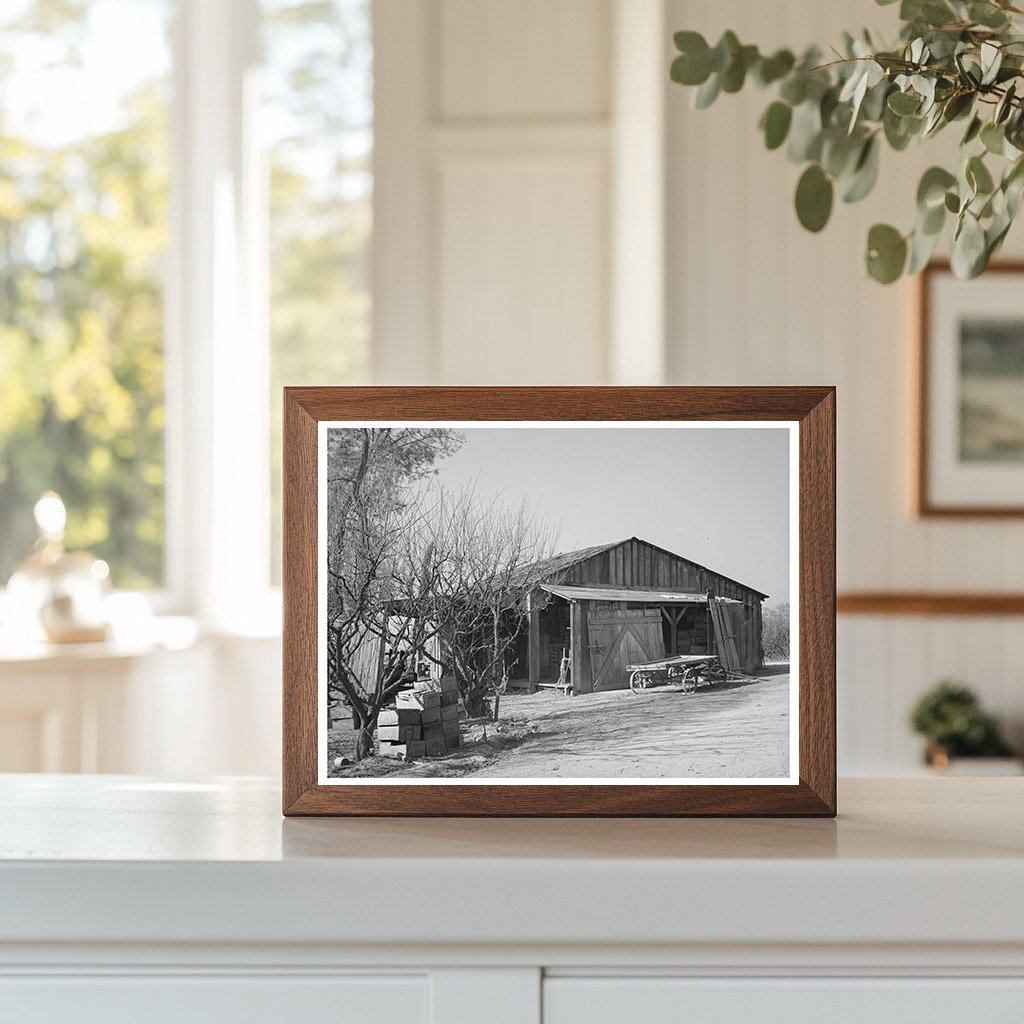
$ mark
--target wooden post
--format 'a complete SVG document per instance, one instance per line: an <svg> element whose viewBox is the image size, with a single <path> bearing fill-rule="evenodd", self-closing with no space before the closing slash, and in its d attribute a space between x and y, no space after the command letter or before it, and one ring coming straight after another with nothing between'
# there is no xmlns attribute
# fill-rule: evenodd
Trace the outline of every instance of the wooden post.
<svg viewBox="0 0 1024 1024"><path fill-rule="evenodd" d="M583 602L574 601L570 603L570 649L573 693L592 692L592 683L589 662L588 638L587 634L585 606Z"/></svg>
<svg viewBox="0 0 1024 1024"><path fill-rule="evenodd" d="M530 598L529 621L529 693L535 692L540 682L540 610L532 594Z"/></svg>

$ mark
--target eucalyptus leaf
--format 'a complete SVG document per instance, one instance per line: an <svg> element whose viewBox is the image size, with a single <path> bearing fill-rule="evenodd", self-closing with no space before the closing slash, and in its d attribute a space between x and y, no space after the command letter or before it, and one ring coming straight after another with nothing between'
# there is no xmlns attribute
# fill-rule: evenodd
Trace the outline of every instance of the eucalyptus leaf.
<svg viewBox="0 0 1024 1024"><path fill-rule="evenodd" d="M916 196L918 208L925 212L933 208L944 204L946 193L957 181L956 177L944 168L934 166L927 169L920 180Z"/></svg>
<svg viewBox="0 0 1024 1024"><path fill-rule="evenodd" d="M895 151L902 151L920 130L923 124L923 118L915 117L900 117L887 108L883 116L883 127L886 140Z"/></svg>
<svg viewBox="0 0 1024 1024"><path fill-rule="evenodd" d="M741 49L740 41L733 30L728 30L723 33L711 54L711 70L720 74L730 66L735 56Z"/></svg>
<svg viewBox="0 0 1024 1024"><path fill-rule="evenodd" d="M780 101L774 101L766 110L762 116L760 124L764 133L766 149L773 150L779 148L784 142L789 131L793 112L790 106Z"/></svg>
<svg viewBox="0 0 1024 1024"><path fill-rule="evenodd" d="M879 152L880 148L877 137L871 137L863 146L859 160L850 179L844 186L842 193L842 200L847 203L855 203L866 197L874 187L878 178L880 163Z"/></svg>
<svg viewBox="0 0 1024 1024"><path fill-rule="evenodd" d="M753 70L753 78L760 86L765 87L786 76L791 71L795 64L795 58L791 50L781 49L769 56L762 57Z"/></svg>
<svg viewBox="0 0 1024 1024"><path fill-rule="evenodd" d="M802 71L795 71L786 77L781 84L779 94L782 100L795 107L804 102L807 97L807 74Z"/></svg>
<svg viewBox="0 0 1024 1024"><path fill-rule="evenodd" d="M822 147L822 126L818 104L812 101L806 101L794 110L788 138L787 153L790 160L796 163L819 159Z"/></svg>
<svg viewBox="0 0 1024 1024"><path fill-rule="evenodd" d="M875 280L883 284L888 284L898 279L902 274L907 261L907 242L896 228L886 224L876 224L869 230L867 242L866 264L869 275Z"/></svg>
<svg viewBox="0 0 1024 1024"><path fill-rule="evenodd" d="M1007 120L1013 109L1013 102L1016 96L1016 82L1011 82L1005 90L996 107L993 119L995 123L1000 124Z"/></svg>
<svg viewBox="0 0 1024 1024"><path fill-rule="evenodd" d="M947 210L945 202L925 210L919 210L917 228L922 233L930 236L940 234L945 224Z"/></svg>
<svg viewBox="0 0 1024 1024"><path fill-rule="evenodd" d="M1002 49L989 41L981 44L979 53L982 72L981 84L985 86L993 84L995 81L1002 63Z"/></svg>
<svg viewBox="0 0 1024 1024"><path fill-rule="evenodd" d="M920 272L930 261L936 249L941 236L941 232L927 233L919 227L914 232L911 238L909 257L907 269L908 273L913 274Z"/></svg>
<svg viewBox="0 0 1024 1024"><path fill-rule="evenodd" d="M976 138L978 137L983 126L982 120L975 115L970 122L961 142L961 146L966 146Z"/></svg>
<svg viewBox="0 0 1024 1024"><path fill-rule="evenodd" d="M990 29L999 30L1006 27L1008 20L1005 14L987 2L975 2L970 4L968 15L971 21Z"/></svg>
<svg viewBox="0 0 1024 1024"><path fill-rule="evenodd" d="M988 152L994 155L1003 155L1006 141L1004 129L1000 125L990 122L982 127L980 134L980 140Z"/></svg>
<svg viewBox="0 0 1024 1024"><path fill-rule="evenodd" d="M895 91L888 98L888 106L893 113L901 116L914 114L920 109L920 98L910 93Z"/></svg>
<svg viewBox="0 0 1024 1024"><path fill-rule="evenodd" d="M694 103L696 109L705 109L711 105L718 96L721 90L720 77L717 73L713 73L705 83L699 87L695 94Z"/></svg>
<svg viewBox="0 0 1024 1024"><path fill-rule="evenodd" d="M990 195L994 188L994 183L991 175L980 156L973 156L968 161L966 171L967 179L974 189L976 194Z"/></svg>
<svg viewBox="0 0 1024 1024"><path fill-rule="evenodd" d="M950 96L943 106L943 118L947 123L964 117L970 113L974 105L976 98L973 93L961 93Z"/></svg>
<svg viewBox="0 0 1024 1024"><path fill-rule="evenodd" d="M804 228L812 232L822 231L831 216L834 196L834 188L831 180L818 164L810 164L799 179L795 195L795 205L798 218Z"/></svg>
<svg viewBox="0 0 1024 1024"><path fill-rule="evenodd" d="M954 238L951 255L951 266L954 273L959 279L969 279L976 276L983 268L986 255L986 243L985 234L978 220L969 212L964 212L960 225Z"/></svg>
<svg viewBox="0 0 1024 1024"><path fill-rule="evenodd" d="M865 142L864 136L854 137L844 133L838 127L829 129L822 134L822 148L820 162L827 174L834 178L840 178L853 170L861 155Z"/></svg>
<svg viewBox="0 0 1024 1024"><path fill-rule="evenodd" d="M723 92L730 93L738 92L743 86L748 72L758 59L759 55L756 47L743 46L734 55L732 62L721 74L721 87Z"/></svg>
<svg viewBox="0 0 1024 1024"><path fill-rule="evenodd" d="M699 85L704 83L711 73L711 69L709 53L707 51L701 56L681 55L673 59L670 70L670 76L673 81L685 85Z"/></svg>

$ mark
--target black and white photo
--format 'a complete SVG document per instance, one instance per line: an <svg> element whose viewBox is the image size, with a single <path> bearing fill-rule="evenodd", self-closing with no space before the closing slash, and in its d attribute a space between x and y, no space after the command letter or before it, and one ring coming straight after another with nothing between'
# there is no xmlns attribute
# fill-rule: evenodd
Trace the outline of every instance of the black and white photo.
<svg viewBox="0 0 1024 1024"><path fill-rule="evenodd" d="M319 425L320 562L319 629L319 770L321 783L556 782L795 783L797 721L796 682L796 427L790 423L506 423L327 422Z"/></svg>

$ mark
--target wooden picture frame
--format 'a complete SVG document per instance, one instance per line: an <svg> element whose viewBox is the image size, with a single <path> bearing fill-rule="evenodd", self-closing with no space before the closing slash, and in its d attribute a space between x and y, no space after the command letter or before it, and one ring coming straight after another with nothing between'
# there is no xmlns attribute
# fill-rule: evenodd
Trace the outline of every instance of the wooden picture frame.
<svg viewBox="0 0 1024 1024"><path fill-rule="evenodd" d="M962 283L953 277L949 261L933 261L922 271L917 280L917 334L915 352L916 405L912 504L914 513L921 518L1010 518L1024 516L1024 461L1018 467L1002 467L1002 476L1018 478L1015 491L1021 496L985 500L985 492L995 486L990 480L992 470L979 459L979 465L955 469L951 428L954 414L953 362L957 354L950 349L948 320L951 310L983 316L992 301L993 290L1006 288L1006 310L992 314L993 319L1005 314L1020 301L1006 285L1008 276L1020 278L1013 286L1018 290L1024 282L1024 260L991 262L982 278ZM1024 313L1013 315L1024 327ZM956 295L947 298L945 292L956 288ZM959 427L961 438L965 429L962 420Z"/></svg>
<svg viewBox="0 0 1024 1024"><path fill-rule="evenodd" d="M386 387L306 387L284 389L283 597L284 607L283 703L283 813L289 815L430 816L832 816L836 814L835 633L835 390L830 387L582 387L522 388ZM430 786L362 779L360 785L322 779L318 758L320 712L318 689L320 556L318 490L320 427L367 423L464 423L500 421L540 428L547 424L619 426L789 426L792 441L789 477L798 522L788 528L800 555L791 577L798 582L798 676L790 685L798 725L791 755L794 770L784 784L658 784L634 779L628 784L493 783L465 785L456 780ZM721 501L752 501L752 496L728 493Z"/></svg>

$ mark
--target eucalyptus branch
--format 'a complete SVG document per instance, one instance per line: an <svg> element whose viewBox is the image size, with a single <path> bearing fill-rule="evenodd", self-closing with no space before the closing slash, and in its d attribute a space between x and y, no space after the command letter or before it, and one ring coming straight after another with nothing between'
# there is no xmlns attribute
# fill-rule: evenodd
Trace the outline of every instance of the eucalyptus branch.
<svg viewBox="0 0 1024 1024"><path fill-rule="evenodd" d="M908 232L878 223L869 232L865 259L869 275L885 284L922 269L932 257L949 219L953 221L952 267L964 279L982 273L1020 210L1024 181L1024 9L1006 0L901 0L899 43L890 49L877 48L865 32L860 39L847 34L834 60L822 63L820 51L812 47L799 57L787 49L766 55L727 30L713 47L695 31L675 33L678 55L670 68L673 81L696 88L696 106L705 109L722 93L736 93L749 82L777 91L758 123L769 151L785 146L789 160L805 166L796 188L795 205L799 222L812 233L822 230L830 220L837 194L846 204L860 201L874 189L880 171L879 152L883 142L898 152L960 121L964 127L959 165L954 168L930 167L917 187L915 225ZM875 0L884 7L896 0Z"/></svg>

